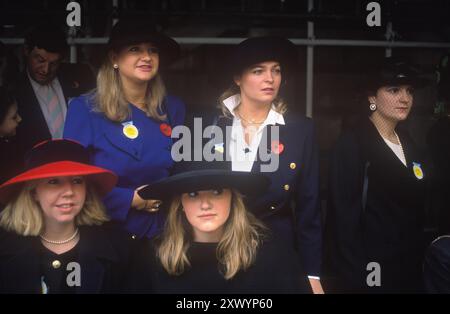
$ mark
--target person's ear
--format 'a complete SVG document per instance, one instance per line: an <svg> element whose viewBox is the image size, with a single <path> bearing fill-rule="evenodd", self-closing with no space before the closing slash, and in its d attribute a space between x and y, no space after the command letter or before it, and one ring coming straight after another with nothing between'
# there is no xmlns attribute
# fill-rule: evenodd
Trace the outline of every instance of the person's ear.
<svg viewBox="0 0 450 314"><path fill-rule="evenodd" d="M370 104L375 103L376 103L376 97L374 96L368 96L368 101Z"/></svg>
<svg viewBox="0 0 450 314"><path fill-rule="evenodd" d="M241 78L239 76L235 75L233 78L234 83L239 87L240 87L241 82Z"/></svg>
<svg viewBox="0 0 450 314"><path fill-rule="evenodd" d="M113 65L116 64L117 64L118 58L117 54L113 52L110 52L108 56L109 58L109 59Z"/></svg>
<svg viewBox="0 0 450 314"><path fill-rule="evenodd" d="M23 54L26 56L24 57L29 57L30 54L33 49L27 45L24 45L23 48Z"/></svg>

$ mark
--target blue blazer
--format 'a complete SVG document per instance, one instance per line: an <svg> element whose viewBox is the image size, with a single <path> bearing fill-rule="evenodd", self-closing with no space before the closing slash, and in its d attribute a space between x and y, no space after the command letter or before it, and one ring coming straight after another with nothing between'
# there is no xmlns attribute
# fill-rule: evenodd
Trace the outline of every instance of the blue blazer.
<svg viewBox="0 0 450 314"><path fill-rule="evenodd" d="M109 120L103 113L94 111L93 94L87 94L74 99L70 102L64 129L64 138L74 139L89 149L92 164L111 170L119 176L117 186L103 199L108 213L112 219L123 223L126 230L138 237L151 237L159 233L163 225L164 219L161 212L152 213L130 209L135 189L168 176L173 163L171 156L171 149L173 142L170 136L164 135L160 129L161 122L147 117L143 111L130 104L132 115L130 119L139 131L138 137L134 139L127 138L123 132L123 124ZM184 123L185 113L185 106L181 100L172 96L167 96L163 108L167 116L167 123L173 127Z"/></svg>
<svg viewBox="0 0 450 314"><path fill-rule="evenodd" d="M279 154L279 167L275 172L264 172L271 180L271 184L267 193L259 198L248 201L248 206L279 236L289 243L299 251L303 268L308 276L320 276L322 249L322 232L319 187L319 170L318 149L315 139L314 125L311 119L300 116L290 114L284 116L286 125L279 125L279 141L285 149ZM224 154L228 154L229 143L230 139L225 136L225 128L232 125L232 118L221 116L212 122L222 129L226 143L224 143ZM267 142L264 147L261 142L259 149L268 149L268 153L274 154L271 150L271 127L266 127L264 131L267 135ZM252 172L260 172L261 165L271 163L258 160L253 163Z"/></svg>

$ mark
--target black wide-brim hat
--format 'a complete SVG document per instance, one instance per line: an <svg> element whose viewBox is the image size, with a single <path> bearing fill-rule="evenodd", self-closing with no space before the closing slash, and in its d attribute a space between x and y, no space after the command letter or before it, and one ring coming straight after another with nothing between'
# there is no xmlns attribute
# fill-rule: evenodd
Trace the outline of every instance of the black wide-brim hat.
<svg viewBox="0 0 450 314"><path fill-rule="evenodd" d="M123 48L130 45L145 43L150 43L154 45L158 48L159 52L160 63L166 65L176 60L180 54L180 46L175 40L166 35L161 32L157 31L156 25L150 22L144 21L139 21L124 19L115 24L111 31L111 34L108 43L108 51L118 52Z"/></svg>
<svg viewBox="0 0 450 314"><path fill-rule="evenodd" d="M138 193L143 199L154 199L167 200L176 195L193 192L207 190L228 188L235 189L245 196L252 197L263 194L268 188L270 184L270 179L263 174L237 171L230 170L231 163L226 161L203 161L182 161L175 164L173 176L162 179L139 190Z"/></svg>
<svg viewBox="0 0 450 314"><path fill-rule="evenodd" d="M297 54L295 46L291 41L283 37L269 36L265 36L263 37L255 37L247 39L238 44L232 53L228 64L231 76L239 75L247 68L258 63L270 61L276 61L280 63L282 74L289 74L298 70Z"/></svg>
<svg viewBox="0 0 450 314"><path fill-rule="evenodd" d="M29 151L25 157L25 168L23 172L7 181L0 186L0 203L7 204L20 190L25 182L34 180L62 176L85 176L89 182L93 185L100 197L104 196L114 188L118 178L113 172L103 168L91 165L89 161L89 155L86 148L74 141L63 139L45 141L36 145Z"/></svg>
<svg viewBox="0 0 450 314"><path fill-rule="evenodd" d="M392 86L409 85L416 89L424 88L431 83L431 80L424 78L422 70L417 66L405 60L397 58L388 58L383 60L383 61L379 67L372 71L373 73L368 76L364 88L368 91L375 91L384 86Z"/></svg>

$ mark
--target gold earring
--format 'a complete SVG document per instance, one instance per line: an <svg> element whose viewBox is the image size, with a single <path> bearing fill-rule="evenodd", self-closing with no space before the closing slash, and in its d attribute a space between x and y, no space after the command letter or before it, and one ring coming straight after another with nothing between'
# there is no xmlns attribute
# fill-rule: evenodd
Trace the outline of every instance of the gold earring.
<svg viewBox="0 0 450 314"><path fill-rule="evenodd" d="M118 64L115 64L113 65L114 69L118 69L119 65L118 67Z"/></svg>

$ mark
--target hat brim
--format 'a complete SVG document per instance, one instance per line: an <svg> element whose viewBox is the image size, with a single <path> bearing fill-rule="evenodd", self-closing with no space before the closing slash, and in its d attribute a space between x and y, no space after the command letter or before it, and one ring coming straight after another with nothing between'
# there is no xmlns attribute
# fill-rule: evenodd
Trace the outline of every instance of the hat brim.
<svg viewBox="0 0 450 314"><path fill-rule="evenodd" d="M166 178L151 184L139 190L138 193L143 199L150 199L167 200L176 195L198 191L225 188L233 188L237 190L245 196L255 196L265 192L269 186L270 180L265 176L260 174L217 169L208 169L206 170L198 170L186 172Z"/></svg>
<svg viewBox="0 0 450 314"><path fill-rule="evenodd" d="M11 199L22 187L23 183L34 180L54 177L67 176L87 176L90 183L92 183L100 197L105 195L112 190L117 182L117 176L112 172L102 168L71 161L61 161L46 164L26 171L10 179L0 186L0 203L7 204Z"/></svg>

